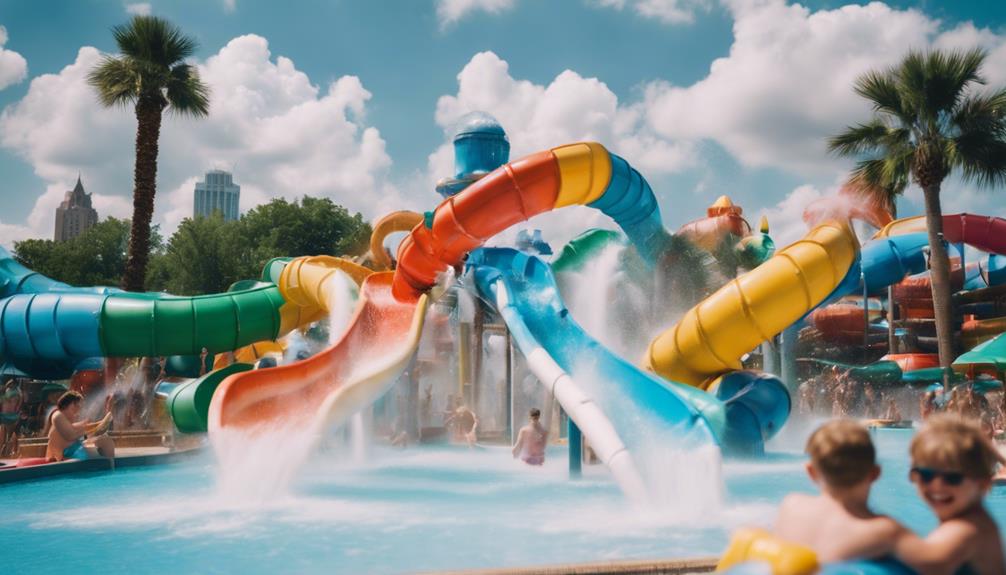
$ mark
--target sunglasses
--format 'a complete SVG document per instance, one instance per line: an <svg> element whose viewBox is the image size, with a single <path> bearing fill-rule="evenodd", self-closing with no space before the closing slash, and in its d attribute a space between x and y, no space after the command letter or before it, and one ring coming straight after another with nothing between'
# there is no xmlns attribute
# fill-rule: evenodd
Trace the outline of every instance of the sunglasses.
<svg viewBox="0 0 1006 575"><path fill-rule="evenodd" d="M929 468L913 467L910 471L910 479L917 480L923 484L928 484L938 477L942 478L947 485L954 486L960 485L965 480L965 475L960 472L938 470Z"/></svg>

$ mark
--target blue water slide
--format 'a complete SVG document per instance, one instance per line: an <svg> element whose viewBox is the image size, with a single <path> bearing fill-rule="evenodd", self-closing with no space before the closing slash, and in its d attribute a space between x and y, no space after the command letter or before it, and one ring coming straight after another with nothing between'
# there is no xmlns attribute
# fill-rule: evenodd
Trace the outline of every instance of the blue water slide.
<svg viewBox="0 0 1006 575"><path fill-rule="evenodd" d="M611 175L608 186L602 196L587 206L597 209L614 220L625 233L644 259L650 263L654 263L662 253L671 236L663 226L658 204L651 187L638 171L633 168L622 158L614 154L609 154L611 159Z"/></svg>
<svg viewBox="0 0 1006 575"><path fill-rule="evenodd" d="M642 414L648 415L647 421L659 421L680 438L683 446L729 442L749 451L753 444L760 450L765 440L781 427L789 413L789 396L782 384L772 377L742 371L723 383L718 397L692 387L666 381L642 370L620 358L591 337L573 320L561 299L549 266L538 258L507 248L488 248L472 251L466 263L466 278L470 278L478 294L500 313L533 372L581 429L600 458L607 464L626 493L633 498L645 489L631 454L652 439L654 430L640 426Z"/></svg>

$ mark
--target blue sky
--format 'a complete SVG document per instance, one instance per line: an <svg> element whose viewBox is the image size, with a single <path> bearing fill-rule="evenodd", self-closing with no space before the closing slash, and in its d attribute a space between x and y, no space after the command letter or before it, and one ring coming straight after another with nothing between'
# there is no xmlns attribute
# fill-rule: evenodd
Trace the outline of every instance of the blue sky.
<svg viewBox="0 0 1006 575"><path fill-rule="evenodd" d="M721 193L729 194L752 215L765 210L784 241L799 235L802 205L835 188L848 165L824 154L823 138L869 112L848 87L858 73L894 61L909 47L982 45L990 50L989 80L1006 84L1006 3L971 1L852 4L830 1L795 3L773 0L454 0L253 2L249 0L129 3L109 1L24 2L0 0L0 141L0 243L52 233L52 209L80 171L102 215L128 216L134 121L128 111L99 109L82 78L101 52L115 52L108 29L138 10L167 17L202 44L195 58L215 94L208 122L166 118L156 220L169 230L191 212L191 186L209 167L231 168L243 189L243 209L274 196L326 195L371 218L395 208L430 209L437 200L432 184L451 170L447 135L454 120L469 109L481 108L498 116L508 130L516 156L582 138L597 139L638 167L657 189L666 223L672 228L698 216ZM1004 214L1001 198L949 182L947 209ZM562 241L586 225L605 224L597 215L572 211L538 221L552 241ZM900 207L905 214L919 212L918 193L910 193Z"/></svg>

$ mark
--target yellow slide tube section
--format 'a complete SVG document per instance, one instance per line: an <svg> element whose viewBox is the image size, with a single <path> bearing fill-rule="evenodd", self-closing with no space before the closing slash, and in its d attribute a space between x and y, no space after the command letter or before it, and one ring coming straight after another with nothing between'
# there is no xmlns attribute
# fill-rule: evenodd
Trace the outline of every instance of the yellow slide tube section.
<svg viewBox="0 0 1006 575"><path fill-rule="evenodd" d="M384 248L384 241L388 235L397 232L407 232L423 221L423 214L404 210L390 213L383 217L374 224L370 240L370 249L371 259L377 271L391 269L391 260Z"/></svg>
<svg viewBox="0 0 1006 575"><path fill-rule="evenodd" d="M330 309L332 292L329 282L338 270L346 273L357 285L361 285L366 277L373 273L370 269L345 259L328 256L309 256L294 259L285 266L279 278L278 287L286 303L280 309L281 326L280 333L285 334L292 330L325 317Z"/></svg>
<svg viewBox="0 0 1006 575"><path fill-rule="evenodd" d="M925 216L915 216L892 221L886 225L874 234L873 238L889 237L913 233L926 232L928 228L925 220Z"/></svg>
<svg viewBox="0 0 1006 575"><path fill-rule="evenodd" d="M706 389L716 378L726 372L741 369L740 357L779 333L823 301L839 284L855 261L859 248L858 242L848 222L828 222L815 227L802 239L787 247L755 269L735 279L693 308L674 326L658 336L651 342L644 360L645 366L666 379Z"/></svg>

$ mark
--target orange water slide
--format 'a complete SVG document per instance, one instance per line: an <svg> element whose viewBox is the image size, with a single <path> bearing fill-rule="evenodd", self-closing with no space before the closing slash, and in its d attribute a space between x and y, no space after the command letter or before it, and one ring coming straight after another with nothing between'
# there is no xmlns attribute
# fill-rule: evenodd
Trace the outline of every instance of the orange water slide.
<svg viewBox="0 0 1006 575"><path fill-rule="evenodd" d="M288 365L234 374L223 381L214 395L210 406L208 425L210 433L223 429L263 430L296 422L310 422L319 429L329 423L339 423L377 397L394 382L407 365L418 342L426 307L426 296L398 300L391 294L392 272L380 272L367 277L361 288L361 296L348 329L336 343L310 358ZM315 293L323 293L324 282L306 284Z"/></svg>
<svg viewBox="0 0 1006 575"><path fill-rule="evenodd" d="M418 344L429 290L436 282L438 274L452 266L459 266L467 253L498 232L548 210L576 204L590 204L612 216L629 234L641 230L647 234L660 223L655 198L642 176L598 143L575 143L540 152L502 166L440 204L429 218L418 222L399 247L397 271L375 273L364 280L356 312L346 333L337 343L313 357L291 365L234 374L223 381L213 397L208 417L210 434L226 428L250 429L288 422L315 414L314 424L336 423L380 396L404 370ZM336 268L345 269L345 260L324 257L295 259L283 269L278 284L289 309L280 309L283 326L322 315L330 309L331 280ZM348 268L347 273L370 274L370 270Z"/></svg>

